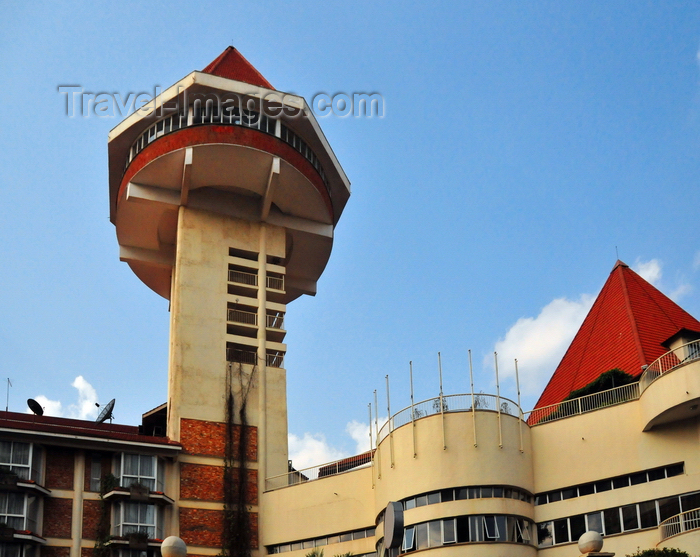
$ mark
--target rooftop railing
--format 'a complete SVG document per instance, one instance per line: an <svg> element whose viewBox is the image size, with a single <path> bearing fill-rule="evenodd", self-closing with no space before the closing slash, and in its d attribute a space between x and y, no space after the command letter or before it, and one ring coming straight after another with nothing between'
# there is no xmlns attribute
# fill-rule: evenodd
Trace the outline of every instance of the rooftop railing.
<svg viewBox="0 0 700 557"><path fill-rule="evenodd" d="M531 426L537 425L572 416L581 414L638 399L640 395L639 383L633 383L608 390L546 406L538 408L527 413L527 423Z"/></svg>
<svg viewBox="0 0 700 557"><path fill-rule="evenodd" d="M498 411L500 403L500 412L519 418L521 414L520 409L516 403L508 399L494 395L480 393L475 395L467 394L449 395L428 399L407 407L396 413L383 425L378 434L378 443L388 436L390 432L417 419L432 415L451 412L466 412L474 410L483 410Z"/></svg>
<svg viewBox="0 0 700 557"><path fill-rule="evenodd" d="M696 530L700 529L700 509L694 509L671 517L665 520L659 525L661 541L688 531Z"/></svg>
<svg viewBox="0 0 700 557"><path fill-rule="evenodd" d="M334 475L363 467L369 466L372 460L373 450L368 452L358 455L341 459L328 463L298 470L293 469L287 473L267 478L266 483L266 489L271 490L307 482Z"/></svg>
<svg viewBox="0 0 700 557"><path fill-rule="evenodd" d="M672 371L689 363L700 360L700 340L695 340L669 351L650 364L641 376L640 381L641 392L644 392L649 385L659 377L664 374Z"/></svg>

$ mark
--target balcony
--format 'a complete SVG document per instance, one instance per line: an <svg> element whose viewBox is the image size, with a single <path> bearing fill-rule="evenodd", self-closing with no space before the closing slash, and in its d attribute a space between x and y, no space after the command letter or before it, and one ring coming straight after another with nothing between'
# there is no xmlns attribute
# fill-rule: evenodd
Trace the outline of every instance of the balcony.
<svg viewBox="0 0 700 557"><path fill-rule="evenodd" d="M660 523L659 527L660 535L660 541L657 545L658 548L672 547L693 553L697 548L700 541L700 509L693 509L676 515L669 518Z"/></svg>
<svg viewBox="0 0 700 557"><path fill-rule="evenodd" d="M253 350L238 347L238 346L228 345L226 351L226 358L228 362L241 363L255 366L258 362L257 352ZM283 368L284 364L284 352L280 351L269 351L266 355L266 365L269 367Z"/></svg>
<svg viewBox="0 0 700 557"><path fill-rule="evenodd" d="M254 292L258 287L258 277L257 273L252 272L229 266L228 275L228 293L233 295L237 294L247 296L255 297ZM266 289L268 293L268 298L274 301L283 302L285 291L284 274L269 272L266 278Z"/></svg>
<svg viewBox="0 0 700 557"><path fill-rule="evenodd" d="M640 391L641 415L644 425L643 430L648 431L656 426L695 417L700 415L700 340L695 340L670 350L647 367L640 379Z"/></svg>

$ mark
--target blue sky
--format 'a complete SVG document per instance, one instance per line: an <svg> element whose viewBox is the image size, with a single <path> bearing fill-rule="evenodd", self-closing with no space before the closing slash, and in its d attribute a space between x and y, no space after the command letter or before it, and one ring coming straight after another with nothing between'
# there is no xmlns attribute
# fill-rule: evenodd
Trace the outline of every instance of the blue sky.
<svg viewBox="0 0 700 557"><path fill-rule="evenodd" d="M11 378L9 410L24 411L26 398L43 396L54 413L94 419L94 402L117 398L116 421L137 424L141 413L167 400L168 303L146 288L119 259L114 229L108 220L107 135L118 118L68 118L59 85L79 85L87 91L127 94L168 86L195 69L202 69L230 44L236 46L276 88L312 98L316 93L378 92L385 100L384 118L321 117L321 125L352 183L353 194L338 226L333 254L315 297L294 301L287 312L289 426L295 457L322 460L355 452L375 388L385 415L385 375L390 375L393 411L408 404L408 366L413 360L416 399L432 397L438 392L437 351L442 353L445 393L468 392L468 349L474 354L476 391L494 392L492 353L499 349L503 396L516 398L511 361L518 357L525 410L532 406L619 255L695 316L700 316L700 251L696 205L700 164L700 5L693 2L437 2L410 6L397 2L157 2L57 2L8 3L0 43L0 59L6 92L0 105L0 234L0 378Z"/></svg>

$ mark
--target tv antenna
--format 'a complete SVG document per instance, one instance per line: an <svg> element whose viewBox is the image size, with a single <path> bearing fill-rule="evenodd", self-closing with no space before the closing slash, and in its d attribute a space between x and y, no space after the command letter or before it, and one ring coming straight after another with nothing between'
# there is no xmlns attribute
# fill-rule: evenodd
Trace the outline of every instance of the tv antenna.
<svg viewBox="0 0 700 557"><path fill-rule="evenodd" d="M113 411L115 404L115 399L113 399L107 403L102 410L96 420L96 423L100 424L104 422L109 418L111 425L113 417ZM100 406L97 402L96 406Z"/></svg>
<svg viewBox="0 0 700 557"><path fill-rule="evenodd" d="M41 416L44 414L44 410L40 404L35 400L31 398L27 400L27 404L31 411L36 415Z"/></svg>

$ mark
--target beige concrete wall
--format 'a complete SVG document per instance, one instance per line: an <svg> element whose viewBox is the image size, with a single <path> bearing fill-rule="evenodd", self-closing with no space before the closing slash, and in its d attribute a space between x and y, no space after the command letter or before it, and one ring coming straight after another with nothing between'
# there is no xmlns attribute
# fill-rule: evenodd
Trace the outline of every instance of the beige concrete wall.
<svg viewBox="0 0 700 557"><path fill-rule="evenodd" d="M226 302L233 297L227 294L228 248L232 247L254 252L259 248L260 224L181 207L178 225L177 252L171 308L171 324L169 386L169 415L168 434L175 440L179 439L179 417L221 422L225 421L224 408L226 365L225 348L227 340L226 327ZM268 226L266 243L268 254L283 258L285 247L285 229ZM279 384L285 382L279 376L272 381L278 385L272 389L275 399L270 401L270 406L275 408L276 418L286 417L286 394ZM259 423L257 397L252 391L248 398L248 419L251 426ZM242 381L245 389L249 377L243 376ZM250 261L251 267L257 267L257 262ZM252 387L257 388L256 377Z"/></svg>
<svg viewBox="0 0 700 557"><path fill-rule="evenodd" d="M444 415L446 448L443 450L443 428L441 415L433 415L416 420L416 457L413 456L413 427L410 423L395 430L393 434L394 457L392 466L391 447L392 441L389 435L381 442L375 462L379 463L375 477L375 510L377 514L384 509L389 501L396 501L413 495L445 488L474 485L502 485L519 487L532 493L533 487L532 457L529 428L522 423L523 452L520 451L520 432L517 418L501 414L502 448L500 445L498 413L491 411L478 411L473 414L469 412L449 412ZM476 514L495 512L532 516L531 506L512 499L483 499L454 502ZM435 518L447 505L441 504L415 509L416 515L426 512L425 520ZM476 419L477 447L473 441L473 419ZM489 510L495 505L501 510Z"/></svg>
<svg viewBox="0 0 700 557"><path fill-rule="evenodd" d="M264 545L277 544L329 535L373 526L375 519L371 468L368 467L268 492L262 494L264 506L275 511L260 517L261 530ZM352 550L348 549L335 551L335 545L339 547L345 544L332 544L326 553L330 555ZM355 540L365 545L367 540Z"/></svg>

